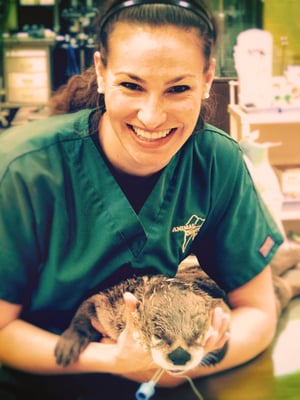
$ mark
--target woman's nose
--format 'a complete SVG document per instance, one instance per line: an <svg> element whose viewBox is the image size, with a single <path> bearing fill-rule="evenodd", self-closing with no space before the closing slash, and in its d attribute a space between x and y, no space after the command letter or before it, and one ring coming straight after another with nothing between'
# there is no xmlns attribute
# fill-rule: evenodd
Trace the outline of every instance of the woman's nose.
<svg viewBox="0 0 300 400"><path fill-rule="evenodd" d="M143 124L145 128L150 129L154 129L159 127L166 122L167 116L164 106L163 101L153 96L154 97L150 97L144 101L137 114L138 120Z"/></svg>

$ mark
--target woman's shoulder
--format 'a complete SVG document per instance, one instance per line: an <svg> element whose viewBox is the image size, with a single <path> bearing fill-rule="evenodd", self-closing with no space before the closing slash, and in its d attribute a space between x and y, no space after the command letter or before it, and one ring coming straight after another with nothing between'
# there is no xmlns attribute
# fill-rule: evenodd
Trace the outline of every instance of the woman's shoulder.
<svg viewBox="0 0 300 400"><path fill-rule="evenodd" d="M92 110L84 110L74 113L51 116L37 121L33 121L21 126L18 126L7 129L0 137L0 166L5 168L7 164L20 157L45 148L58 143L71 140L75 140L89 134L89 116Z"/></svg>
<svg viewBox="0 0 300 400"><path fill-rule="evenodd" d="M44 155L41 159L45 159L45 154L51 150L59 149L63 146L71 142L77 141L89 135L89 117L92 112L91 110L83 110L78 112L52 116L36 121L30 122L24 125L10 128L5 131L0 137L0 180L6 173L6 172L14 166L18 171L23 169L28 159L33 160L33 156Z"/></svg>
<svg viewBox="0 0 300 400"><path fill-rule="evenodd" d="M225 146L229 148L236 149L240 150L239 143L232 137L228 133L217 127L208 123L206 123L200 135L199 134L200 141L201 141L208 144L206 145L215 146Z"/></svg>
<svg viewBox="0 0 300 400"><path fill-rule="evenodd" d="M66 137L69 135L73 135L88 128L88 117L92 110L82 110L74 113L49 116L39 120L29 122L23 125L8 128L0 137L0 149L6 147L8 148L14 145L30 143L30 140L34 139L42 141L54 139L63 135Z"/></svg>
<svg viewBox="0 0 300 400"><path fill-rule="evenodd" d="M233 161L234 159L239 160L242 156L242 152L239 143L234 139L230 135L224 131L210 124L205 124L202 130L193 134L191 138L191 143L193 151L198 157L203 160L207 163L208 161L212 162Z"/></svg>

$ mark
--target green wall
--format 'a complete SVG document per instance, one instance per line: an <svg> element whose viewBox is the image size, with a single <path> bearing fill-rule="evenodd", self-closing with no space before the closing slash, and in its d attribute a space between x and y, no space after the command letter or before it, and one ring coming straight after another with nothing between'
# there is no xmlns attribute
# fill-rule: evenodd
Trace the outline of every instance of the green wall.
<svg viewBox="0 0 300 400"><path fill-rule="evenodd" d="M263 27L273 35L274 44L273 49L273 75L282 75L287 64L288 65L300 65L300 0L264 0L264 4Z"/></svg>

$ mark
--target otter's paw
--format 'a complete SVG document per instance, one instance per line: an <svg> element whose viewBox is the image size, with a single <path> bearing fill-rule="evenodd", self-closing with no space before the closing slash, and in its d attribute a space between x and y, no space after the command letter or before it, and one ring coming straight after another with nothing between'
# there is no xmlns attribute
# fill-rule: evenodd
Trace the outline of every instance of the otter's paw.
<svg viewBox="0 0 300 400"><path fill-rule="evenodd" d="M68 365L77 361L81 352L83 351L88 344L90 340L87 336L81 336L76 332L72 330L68 329L61 335L55 349L55 355L57 364L64 367Z"/></svg>
<svg viewBox="0 0 300 400"><path fill-rule="evenodd" d="M199 365L202 366L216 365L218 363L224 358L227 352L228 348L228 343L226 342L224 346L221 349L213 351L207 354L202 360Z"/></svg>

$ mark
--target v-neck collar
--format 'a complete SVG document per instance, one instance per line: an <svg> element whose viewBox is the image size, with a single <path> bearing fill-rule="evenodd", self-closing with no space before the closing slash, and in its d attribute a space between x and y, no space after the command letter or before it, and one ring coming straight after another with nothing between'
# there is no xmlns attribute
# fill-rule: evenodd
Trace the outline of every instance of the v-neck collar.
<svg viewBox="0 0 300 400"><path fill-rule="evenodd" d="M117 170L110 162L104 153L99 140L98 132L94 133L96 134L91 135L91 138L100 154L101 154L113 175L135 211L138 214L142 208L146 200L153 189L162 171L160 171L150 176L145 177L141 176L137 176L131 175L122 171Z"/></svg>
<svg viewBox="0 0 300 400"><path fill-rule="evenodd" d="M138 215L134 210L110 169L102 152L97 150L90 137L86 145L90 147L90 162L93 170L92 177L95 189L104 206L105 211L110 214L110 218L116 229L126 241L129 245L130 249L135 256L138 256L146 244L147 238L147 231L154 229L155 221L159 221L159 216L161 209L167 207L169 189L172 187L171 183L179 155L175 155L168 165L164 169L159 177Z"/></svg>

